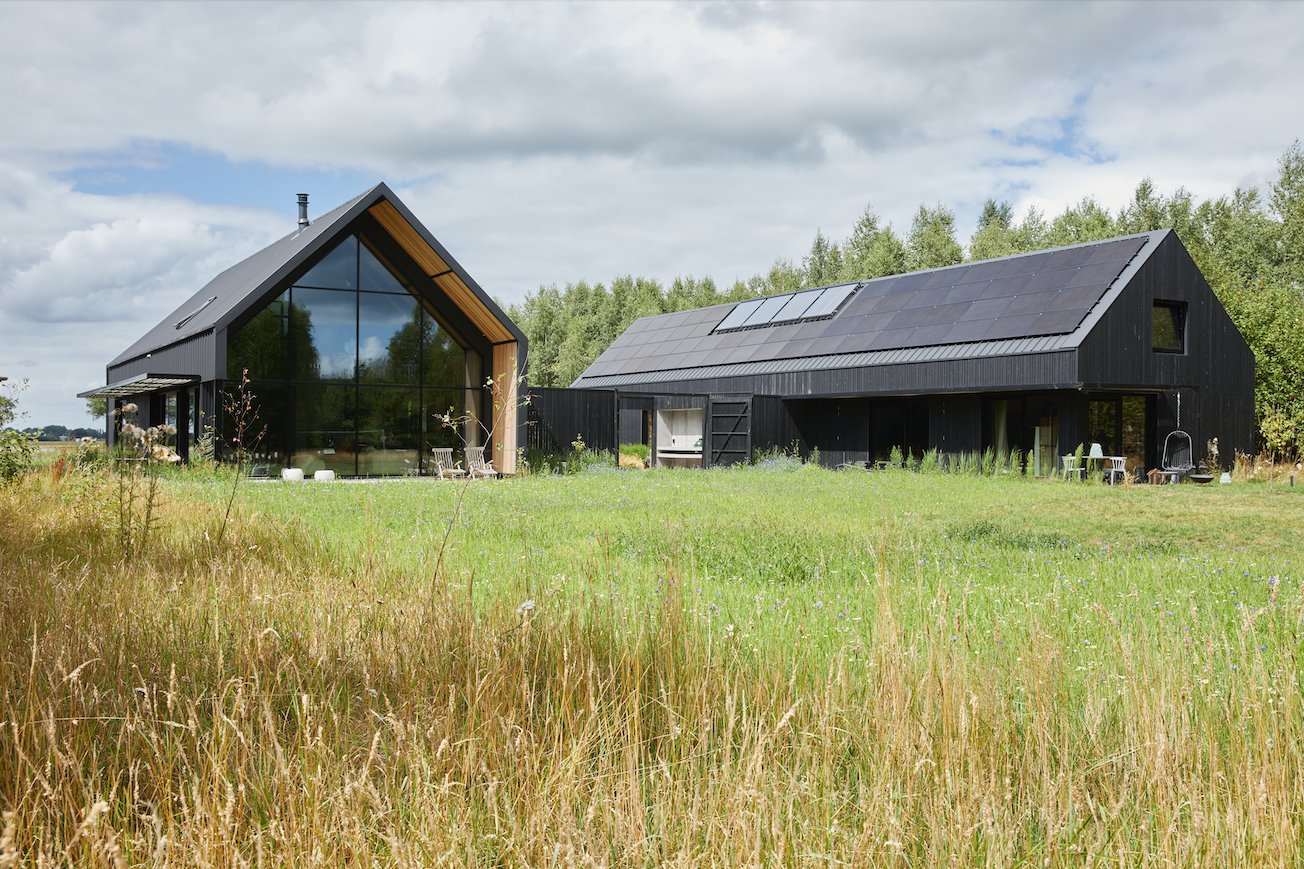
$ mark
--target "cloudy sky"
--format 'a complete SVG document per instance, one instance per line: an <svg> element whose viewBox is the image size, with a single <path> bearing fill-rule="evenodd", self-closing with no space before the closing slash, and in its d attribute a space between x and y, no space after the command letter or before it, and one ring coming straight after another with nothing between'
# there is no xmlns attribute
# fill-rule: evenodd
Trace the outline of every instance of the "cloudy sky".
<svg viewBox="0 0 1304 869"><path fill-rule="evenodd" d="M564 4L0 4L0 374L32 382L21 403L30 424L90 425L76 392L104 383L104 365L221 270L294 229L295 193L309 192L314 216L383 179L490 293L510 303L541 285L635 273L668 281L681 274L710 275L722 284L763 271L779 256L800 259L816 229L843 238L867 203L902 231L921 202L945 202L957 211L964 241L988 196L1056 213L1087 194L1116 209L1146 175L1165 193L1184 185L1200 200L1273 181L1279 155L1304 133L1304 4L1235 3L774 3L638 4Z"/></svg>

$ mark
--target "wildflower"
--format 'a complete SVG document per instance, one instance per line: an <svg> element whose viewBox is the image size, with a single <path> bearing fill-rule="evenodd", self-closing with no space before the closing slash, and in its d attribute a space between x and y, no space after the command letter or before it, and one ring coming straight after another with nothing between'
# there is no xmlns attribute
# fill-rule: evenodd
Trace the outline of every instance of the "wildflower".
<svg viewBox="0 0 1304 869"><path fill-rule="evenodd" d="M521 603L516 609L516 614L521 615L531 612L536 608L536 602L532 599L528 599Z"/></svg>

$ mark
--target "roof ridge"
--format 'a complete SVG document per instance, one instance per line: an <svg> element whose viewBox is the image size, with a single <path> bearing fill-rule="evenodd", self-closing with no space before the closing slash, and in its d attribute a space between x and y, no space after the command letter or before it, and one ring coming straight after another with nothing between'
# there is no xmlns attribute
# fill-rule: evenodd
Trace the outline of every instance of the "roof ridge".
<svg viewBox="0 0 1304 869"><path fill-rule="evenodd" d="M287 234L274 240L263 247L218 273L214 278L215 279L225 273L240 266L277 245L294 238L306 230L315 226L322 221L326 221L337 212L348 209L382 185L383 181L356 195L347 201L325 212L306 226L299 227Z"/></svg>

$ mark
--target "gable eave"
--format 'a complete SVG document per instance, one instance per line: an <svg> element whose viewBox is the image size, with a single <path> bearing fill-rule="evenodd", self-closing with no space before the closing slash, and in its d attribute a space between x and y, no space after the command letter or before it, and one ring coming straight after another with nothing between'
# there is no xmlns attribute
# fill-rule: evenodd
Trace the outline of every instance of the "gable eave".
<svg viewBox="0 0 1304 869"><path fill-rule="evenodd" d="M366 209L451 300L458 305L494 344L515 342L525 347L526 336L401 200L391 194L380 198Z"/></svg>

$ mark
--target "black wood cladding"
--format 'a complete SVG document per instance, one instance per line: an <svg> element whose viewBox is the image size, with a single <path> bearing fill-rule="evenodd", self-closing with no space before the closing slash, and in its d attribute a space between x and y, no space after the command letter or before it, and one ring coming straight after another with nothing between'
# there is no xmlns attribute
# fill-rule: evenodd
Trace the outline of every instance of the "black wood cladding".
<svg viewBox="0 0 1304 869"><path fill-rule="evenodd" d="M619 445L617 392L611 390L531 387L528 391L527 447L552 454L568 453L577 439L582 439L585 445L591 449L616 451Z"/></svg>
<svg viewBox="0 0 1304 869"><path fill-rule="evenodd" d="M1218 437L1222 460L1229 463L1233 453L1254 451L1254 356L1175 233L1154 232L1134 263L1118 280L1125 281L1101 301L1107 305L1076 347L1026 353L830 369L694 378L684 369L653 373L631 388L658 395L658 408L675 399L700 402L704 393L718 400L739 394L750 396L750 447L760 449L796 447L804 454L819 448L824 464L865 460L872 447L867 441L875 397L926 397L929 448L953 454L984 450L983 396L1037 396L1054 404L1059 422L1059 443L1066 452L1091 439L1087 427L1089 403L1097 396L1152 395L1155 409L1148 440L1159 441L1179 425L1191 435L1202 458L1207 440ZM1184 353L1154 352L1151 331L1155 301L1183 303L1186 310ZM1155 447L1147 446L1148 463Z"/></svg>

